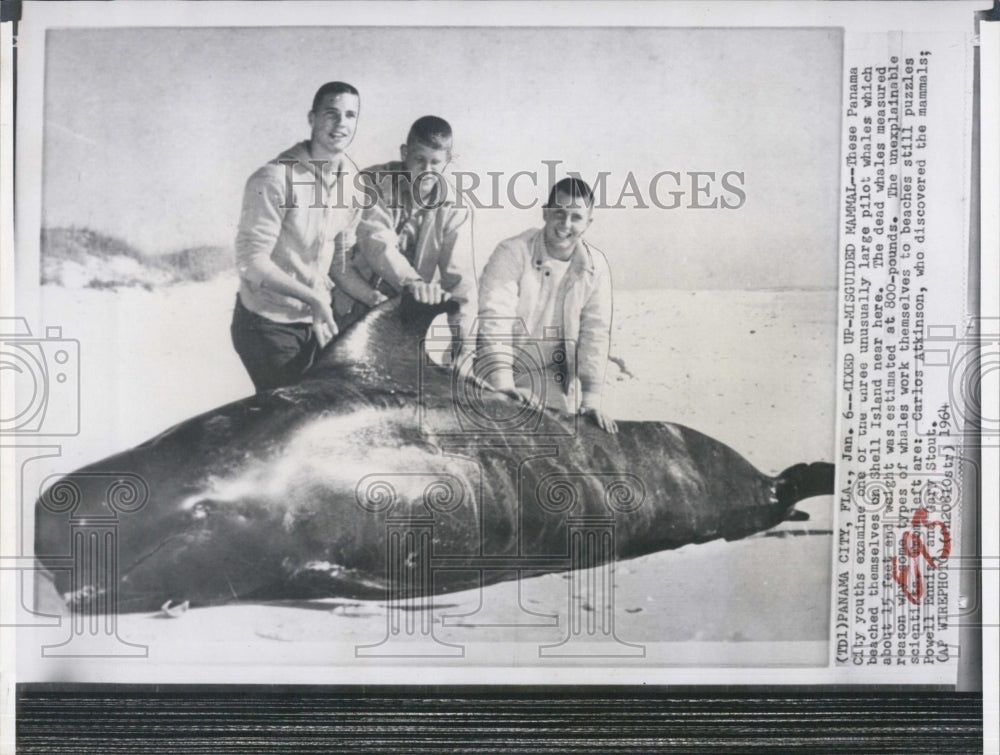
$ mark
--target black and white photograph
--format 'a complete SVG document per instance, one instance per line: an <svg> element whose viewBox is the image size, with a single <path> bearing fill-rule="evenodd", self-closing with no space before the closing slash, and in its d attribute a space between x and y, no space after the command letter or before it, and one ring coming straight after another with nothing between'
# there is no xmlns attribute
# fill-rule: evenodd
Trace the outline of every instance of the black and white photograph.
<svg viewBox="0 0 1000 755"><path fill-rule="evenodd" d="M968 196L932 203L969 163L967 147L927 165L920 151L959 115L926 105L947 65L909 40L848 44L843 24L604 25L562 9L558 22L481 23L387 25L329 20L276 25L54 24L32 40L44 42L44 74L36 105L37 210L20 215L18 286L33 287L32 305L4 321L9 353L44 370L45 391L18 388L37 377L15 369L16 404L5 428L33 440L18 450L18 555L27 564L18 587L29 624L19 633L18 663L34 681L383 681L417 673L422 681L678 680L728 682L847 681L853 666L936 662L945 671L908 667L898 678L936 683L955 673L948 612L957 606L960 513L966 460L956 442L959 410L910 398L909 351L921 353L952 298L920 293L936 283L930 239L967 237ZM914 606L931 632L917 651L873 635ZM965 341L954 335L941 349L954 363ZM930 359L914 380L935 386ZM892 466L912 450L915 468Z"/></svg>

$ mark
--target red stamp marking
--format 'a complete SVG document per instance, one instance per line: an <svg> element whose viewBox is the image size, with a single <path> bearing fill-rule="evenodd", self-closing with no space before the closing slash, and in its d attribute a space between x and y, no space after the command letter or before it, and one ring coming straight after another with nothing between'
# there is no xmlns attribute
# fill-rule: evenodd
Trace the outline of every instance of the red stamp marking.
<svg viewBox="0 0 1000 755"><path fill-rule="evenodd" d="M951 546L951 538L949 530L943 522L930 520L926 509L920 508L913 515L908 529L903 533L901 541L902 550L907 558L906 562L900 569L896 555L892 559L892 577L900 586L907 599L913 604L918 606L924 595L924 582L922 570L922 562L934 570L949 557ZM918 528L932 529L937 528L941 533L941 546L939 554L934 558L928 551Z"/></svg>

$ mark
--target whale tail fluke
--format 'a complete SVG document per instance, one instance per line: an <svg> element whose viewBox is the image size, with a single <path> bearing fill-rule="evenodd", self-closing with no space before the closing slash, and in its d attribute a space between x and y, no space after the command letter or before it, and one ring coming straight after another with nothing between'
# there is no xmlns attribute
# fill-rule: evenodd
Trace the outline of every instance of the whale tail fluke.
<svg viewBox="0 0 1000 755"><path fill-rule="evenodd" d="M795 504L804 499L821 495L832 495L834 491L834 478L835 468L833 464L826 462L815 462L811 464L802 463L791 466L777 476L774 491L779 503L787 510L786 519L794 521L808 519L808 514L794 509Z"/></svg>

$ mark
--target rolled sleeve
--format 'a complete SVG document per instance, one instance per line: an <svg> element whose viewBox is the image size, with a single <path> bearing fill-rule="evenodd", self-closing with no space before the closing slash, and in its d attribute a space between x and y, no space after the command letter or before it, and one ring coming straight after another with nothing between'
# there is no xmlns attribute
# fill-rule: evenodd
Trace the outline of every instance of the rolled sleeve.
<svg viewBox="0 0 1000 755"><path fill-rule="evenodd" d="M377 199L372 200L371 206L363 210L356 232L358 247L365 262L384 280L397 292L409 281L422 279L419 274L399 251L398 240L392 215L383 198L376 190ZM363 180L371 182L366 174L362 174ZM370 188L375 189L374 185L370 183Z"/></svg>

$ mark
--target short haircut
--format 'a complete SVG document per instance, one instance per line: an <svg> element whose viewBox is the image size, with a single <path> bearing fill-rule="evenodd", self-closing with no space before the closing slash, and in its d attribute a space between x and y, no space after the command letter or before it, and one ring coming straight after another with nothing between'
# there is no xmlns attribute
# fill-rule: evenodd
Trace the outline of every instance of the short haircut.
<svg viewBox="0 0 1000 755"><path fill-rule="evenodd" d="M436 149L452 150L453 133L450 124L445 120L437 116L427 115L416 120L412 125L408 133L406 142L408 145L418 143Z"/></svg>
<svg viewBox="0 0 1000 755"><path fill-rule="evenodd" d="M589 185L580 178L572 177L566 177L556 183L552 188L549 194L545 207L547 208L555 206L555 203L557 194L564 194L575 200L582 198L586 203L588 207L593 208L594 204L594 199L593 192Z"/></svg>
<svg viewBox="0 0 1000 755"><path fill-rule="evenodd" d="M348 83L337 81L324 83L317 91L313 100L311 112L315 112L320 106L324 97L330 95L351 94L360 97L358 90Z"/></svg>

